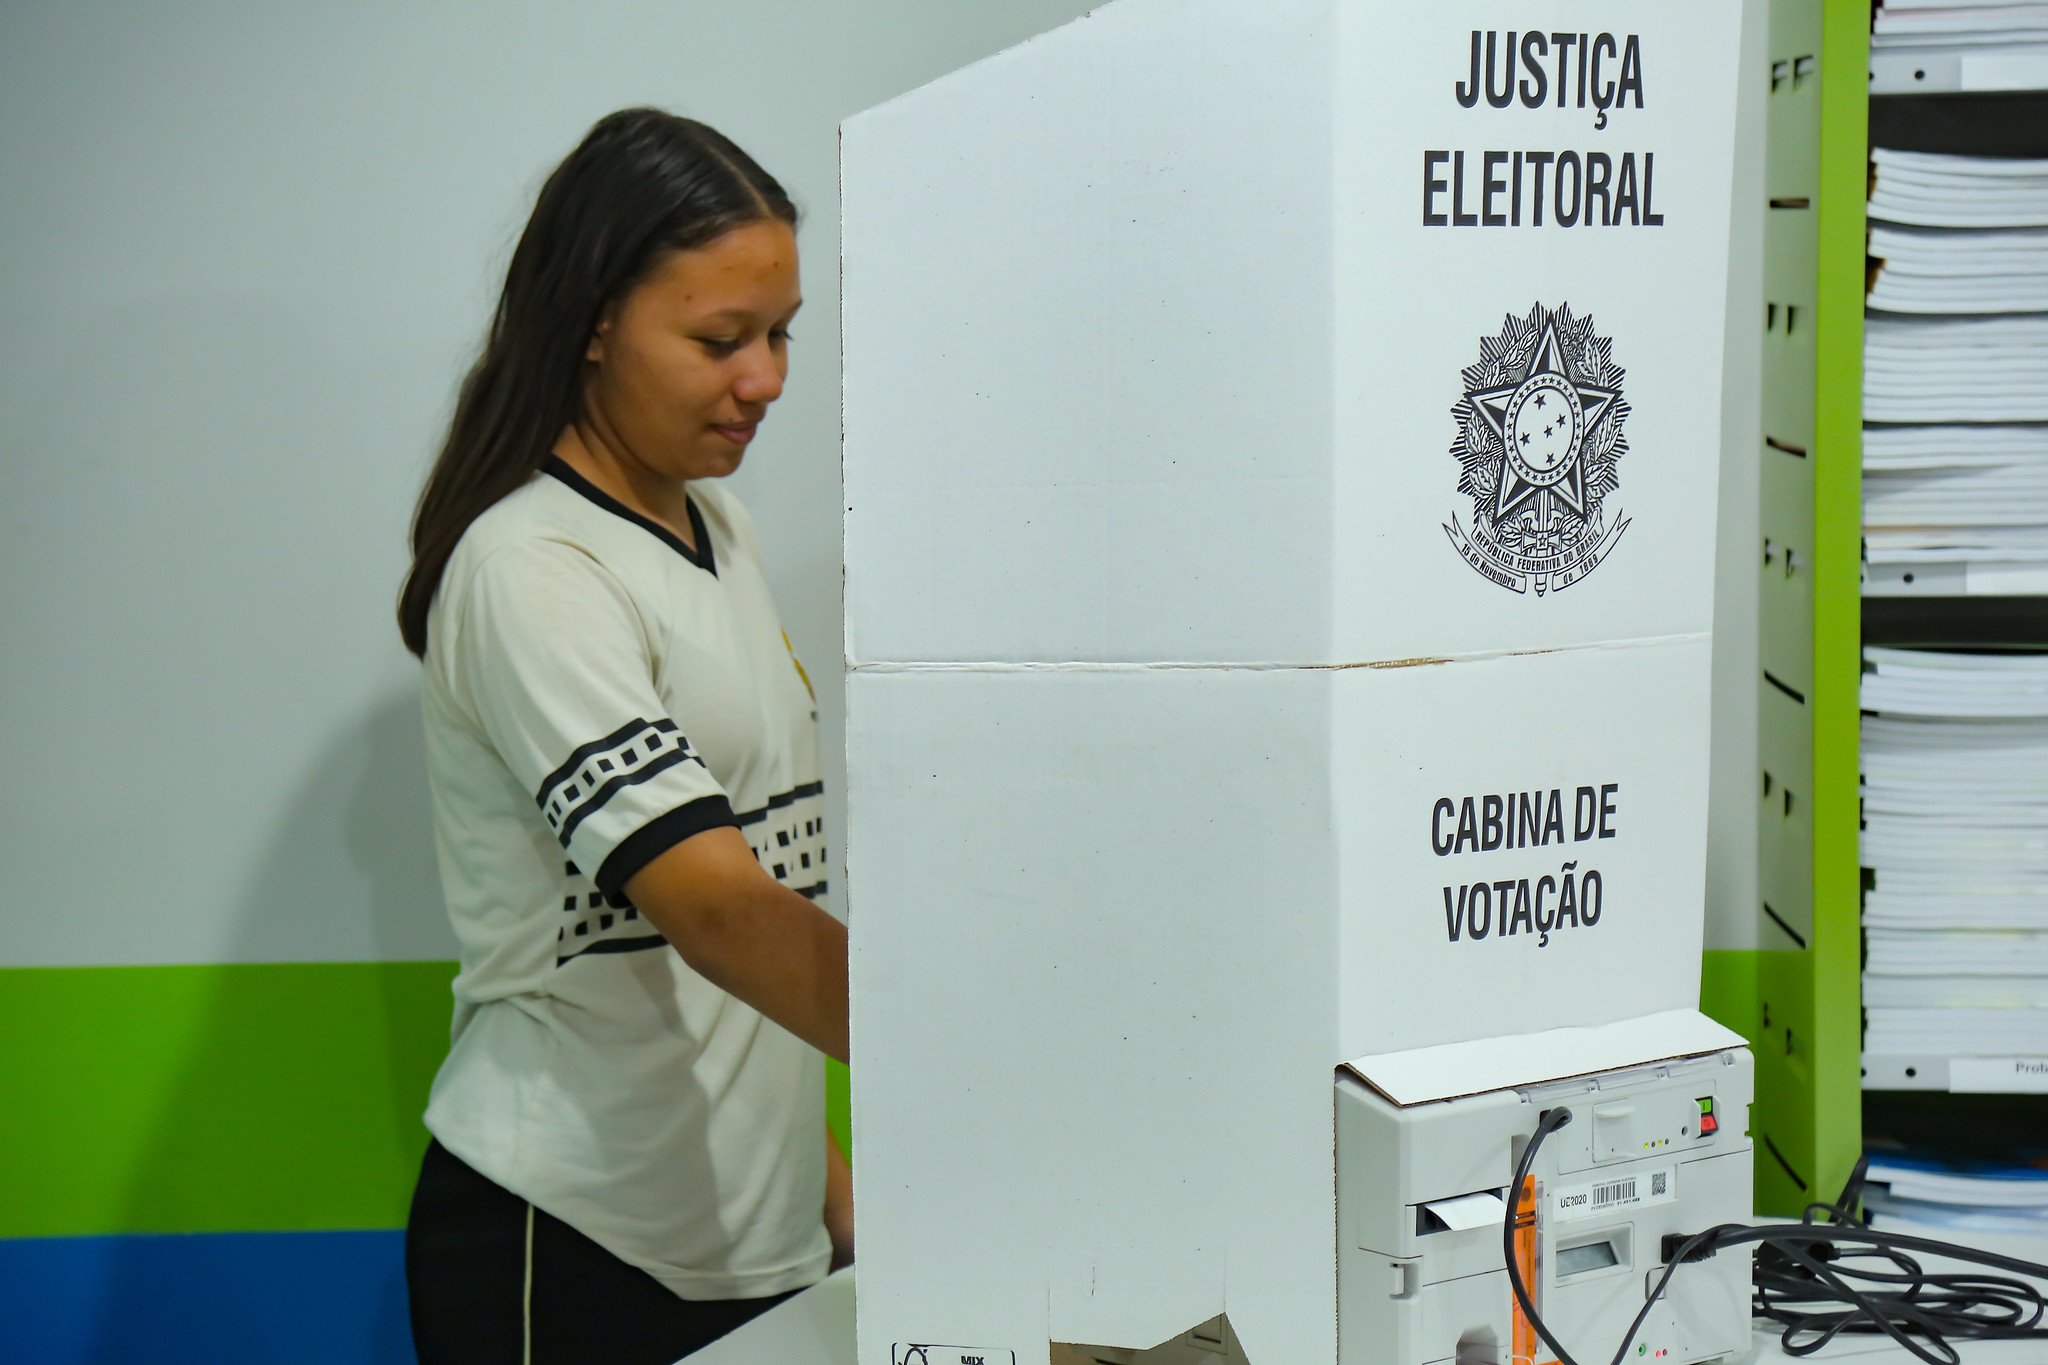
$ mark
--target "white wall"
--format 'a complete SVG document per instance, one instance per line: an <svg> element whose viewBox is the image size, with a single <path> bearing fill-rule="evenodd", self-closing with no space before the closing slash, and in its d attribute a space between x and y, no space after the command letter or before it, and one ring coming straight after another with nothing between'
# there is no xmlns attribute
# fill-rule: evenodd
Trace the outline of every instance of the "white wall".
<svg viewBox="0 0 2048 1365"><path fill-rule="evenodd" d="M8 480L0 520L0 966L451 957L432 862L412 663L391 622L409 508L538 182L599 115L649 102L713 121L778 174L809 214L802 238L810 306L799 321L792 382L735 482L759 522L785 624L818 687L828 755L840 754L836 127L840 118L1077 15L1085 0L552 0L363 4L12 0L0 15L0 438Z"/></svg>

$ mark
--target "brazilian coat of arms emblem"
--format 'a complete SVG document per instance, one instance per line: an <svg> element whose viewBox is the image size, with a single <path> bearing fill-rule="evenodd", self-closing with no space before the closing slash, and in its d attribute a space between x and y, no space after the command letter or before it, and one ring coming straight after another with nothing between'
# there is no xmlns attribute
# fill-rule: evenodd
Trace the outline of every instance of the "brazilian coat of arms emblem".
<svg viewBox="0 0 2048 1365"><path fill-rule="evenodd" d="M1592 572L1617 543L1630 520L1609 514L1607 499L1618 486L1618 463L1629 447L1621 429L1630 409L1620 390L1624 371L1612 361L1611 338L1596 335L1591 317L1575 318L1567 303L1550 310L1538 302L1523 319L1508 315L1499 335L1480 339L1480 362L1463 370L1463 394L1453 407L1460 434L1450 450L1461 466L1457 489L1474 500L1469 532L1456 515L1443 527L1461 557L1487 579L1518 593L1562 591Z"/></svg>

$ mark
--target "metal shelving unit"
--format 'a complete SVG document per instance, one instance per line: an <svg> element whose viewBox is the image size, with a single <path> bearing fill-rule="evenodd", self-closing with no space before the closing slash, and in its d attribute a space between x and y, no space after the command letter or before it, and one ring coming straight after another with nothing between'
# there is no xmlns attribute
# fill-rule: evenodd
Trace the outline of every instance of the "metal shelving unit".
<svg viewBox="0 0 2048 1365"><path fill-rule="evenodd" d="M1956 155L2048 158L2048 89L1967 93L1955 81L1960 59L1951 53L1942 62L1915 64L1912 53L1873 57L1869 120L1871 146ZM2012 595L1940 596L1886 596L1864 597L1860 612L1863 642L1869 645L1972 652L2048 649L2048 597ZM1868 1091L1957 1091L1981 1097L1995 1082L1983 1074L1995 1068L1971 1067L1967 1078L1956 1075L1952 1065L1966 1054L1913 1052L1863 1055L1861 1085ZM2015 48L2009 54L2020 68L2032 61L2036 80L2048 86L2048 49Z"/></svg>
<svg viewBox="0 0 2048 1365"><path fill-rule="evenodd" d="M1979 155L2048 156L2048 90L1971 91L1959 64L1876 70L1871 59L1871 0L1771 0L1767 115L1762 428L1757 437L1763 567L1759 601L1758 950L1709 952L1703 979L1703 1008L1748 1037L1757 1055L1757 1208L1782 1215L1839 1191L1863 1147L1863 1092L1949 1089L1948 1056L1862 1056L1859 699L1863 643L1966 649L2048 646L2048 598L1862 596L1862 370L1870 146Z"/></svg>

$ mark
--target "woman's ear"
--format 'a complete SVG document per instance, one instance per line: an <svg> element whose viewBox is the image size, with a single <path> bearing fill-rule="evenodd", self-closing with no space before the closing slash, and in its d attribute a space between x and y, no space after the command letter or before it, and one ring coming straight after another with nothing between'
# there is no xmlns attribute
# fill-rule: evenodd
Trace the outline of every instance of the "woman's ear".
<svg viewBox="0 0 2048 1365"><path fill-rule="evenodd" d="M601 319L586 345L585 360L592 363L601 363L604 358L604 342L612 326L612 319L608 316Z"/></svg>

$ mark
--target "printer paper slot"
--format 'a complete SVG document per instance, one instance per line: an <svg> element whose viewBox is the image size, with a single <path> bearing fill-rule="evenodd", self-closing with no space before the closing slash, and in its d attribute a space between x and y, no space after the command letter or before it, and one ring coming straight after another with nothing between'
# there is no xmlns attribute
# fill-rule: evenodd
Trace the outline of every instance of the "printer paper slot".
<svg viewBox="0 0 2048 1365"><path fill-rule="evenodd" d="M1498 1191L1480 1191L1446 1199L1433 1201L1417 1206L1417 1233L1422 1234L1446 1230L1461 1231L1490 1226L1499 1227L1505 1220L1507 1211L1503 1196Z"/></svg>

